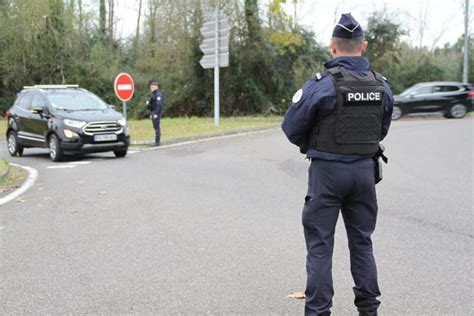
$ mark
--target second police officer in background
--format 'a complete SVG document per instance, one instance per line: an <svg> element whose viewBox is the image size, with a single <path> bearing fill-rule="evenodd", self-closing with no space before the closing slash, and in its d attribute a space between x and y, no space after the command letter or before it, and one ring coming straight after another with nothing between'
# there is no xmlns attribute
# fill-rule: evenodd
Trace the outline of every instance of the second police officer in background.
<svg viewBox="0 0 474 316"><path fill-rule="evenodd" d="M355 303L360 315L377 315L377 310L380 303L377 299L380 294L377 279L377 271L373 253L371 236L376 226L377 206L373 157L379 151L379 143L387 134L390 124L393 105L393 95L384 77L370 70L368 60L363 56L368 45L364 38L361 26L350 14L343 14L334 29L331 44L332 53L334 58L325 64L326 72L318 73L312 78L293 96L292 104L285 115L282 127L290 142L300 147L301 152L306 154L311 161L309 171L308 190L303 210L302 219L307 250L307 277L305 311L305 315L330 315L333 294L332 269L332 259L336 222L341 211L347 233L350 253L351 272L354 282Z"/></svg>
<svg viewBox="0 0 474 316"><path fill-rule="evenodd" d="M152 95L148 102L148 106L150 111L150 118L152 121L155 132L155 146L160 146L161 132L160 123L163 107L163 97L160 92L158 82L155 80L151 80L149 83L149 87Z"/></svg>

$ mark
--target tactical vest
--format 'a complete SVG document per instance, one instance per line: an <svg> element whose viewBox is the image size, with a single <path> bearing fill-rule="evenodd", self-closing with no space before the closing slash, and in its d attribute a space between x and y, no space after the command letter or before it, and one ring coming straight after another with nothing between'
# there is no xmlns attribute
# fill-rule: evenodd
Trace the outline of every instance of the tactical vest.
<svg viewBox="0 0 474 316"><path fill-rule="evenodd" d="M325 113L321 111L317 114L315 124L310 137L309 147L320 151L338 154L365 155L371 155L377 152L382 130L382 121L384 109L384 79L380 74L371 72L363 78L357 77L349 71L341 67L328 69L328 72L335 84L337 101L336 109Z"/></svg>

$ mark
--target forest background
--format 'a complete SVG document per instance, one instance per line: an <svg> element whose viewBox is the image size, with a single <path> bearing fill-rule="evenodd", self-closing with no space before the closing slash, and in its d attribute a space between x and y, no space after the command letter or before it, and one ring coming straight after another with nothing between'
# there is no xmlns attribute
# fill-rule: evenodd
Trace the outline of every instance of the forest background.
<svg viewBox="0 0 474 316"><path fill-rule="evenodd" d="M297 0L230 0L127 0L135 2L138 10L137 19L132 35L122 39L117 33L117 0L99 0L96 6L85 5L86 0L0 0L0 116L5 113L23 86L37 84L77 84L95 93L111 104L120 105L113 91L114 77L121 72L128 72L134 77L136 92L129 104L129 118L145 118L148 114L144 103L149 94L147 84L150 79L157 79L165 97L165 116L210 116L213 112L213 71L202 69L199 63L202 53L199 48L202 37L199 30L205 20L210 18L217 7L230 20L230 67L221 68L221 113L226 116L254 115L271 113L282 114L287 109L292 95L312 74L324 70L324 62L331 58L328 45L317 42L313 31L299 24L297 18L283 8L289 3L297 5ZM416 82L433 81L461 81L464 35L453 43L429 48L406 40L407 31L395 15L387 10L373 11L363 27L369 46L367 54L373 70L383 73L388 79L394 93L399 93ZM469 50L469 64L474 65L473 40L471 35ZM474 82L474 73L472 65L468 74L469 82Z"/></svg>

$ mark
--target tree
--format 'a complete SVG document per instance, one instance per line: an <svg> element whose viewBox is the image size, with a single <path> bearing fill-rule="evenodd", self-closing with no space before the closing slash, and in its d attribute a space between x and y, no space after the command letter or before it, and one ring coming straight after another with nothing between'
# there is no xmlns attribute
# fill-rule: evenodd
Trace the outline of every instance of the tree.
<svg viewBox="0 0 474 316"><path fill-rule="evenodd" d="M99 32L102 38L102 40L105 40L106 36L106 9L105 0L100 0L99 5Z"/></svg>
<svg viewBox="0 0 474 316"><path fill-rule="evenodd" d="M365 33L365 37L369 45L366 54L371 63L371 67L376 70L382 71L387 63L398 63L399 61L400 37L406 33L402 28L400 24L392 20L385 11L376 11L371 14L368 20L368 24Z"/></svg>

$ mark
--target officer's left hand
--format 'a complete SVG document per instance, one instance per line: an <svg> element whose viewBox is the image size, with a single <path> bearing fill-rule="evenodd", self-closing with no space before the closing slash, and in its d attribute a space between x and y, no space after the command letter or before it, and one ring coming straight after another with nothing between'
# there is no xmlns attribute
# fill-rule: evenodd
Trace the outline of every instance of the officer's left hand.
<svg viewBox="0 0 474 316"><path fill-rule="evenodd" d="M160 117L156 114L155 113L152 117L152 119L157 119Z"/></svg>

